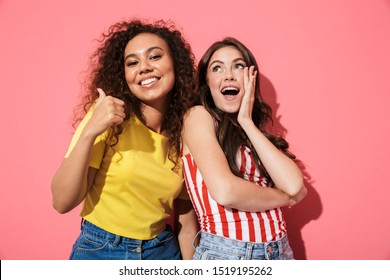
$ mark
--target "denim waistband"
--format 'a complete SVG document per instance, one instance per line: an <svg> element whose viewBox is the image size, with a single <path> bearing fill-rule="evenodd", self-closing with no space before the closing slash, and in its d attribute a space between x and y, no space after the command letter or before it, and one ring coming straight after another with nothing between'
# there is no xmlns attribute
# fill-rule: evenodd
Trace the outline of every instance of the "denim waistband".
<svg viewBox="0 0 390 280"><path fill-rule="evenodd" d="M91 223L86 220L82 219L81 224L81 231L102 239L109 241L115 245L116 244L123 243L127 243L133 245L142 245L144 241L145 242L150 241L148 240L142 240L125 237L111 233ZM172 231L171 226L167 224L166 227L165 231Z"/></svg>
<svg viewBox="0 0 390 280"><path fill-rule="evenodd" d="M286 233L280 240L275 241L260 243L249 242L237 240L216 235L201 231L201 236L199 246L205 248L212 250L217 251L224 253L239 255L265 255L266 259L270 259L274 256L283 254L285 244L288 244L288 238Z"/></svg>

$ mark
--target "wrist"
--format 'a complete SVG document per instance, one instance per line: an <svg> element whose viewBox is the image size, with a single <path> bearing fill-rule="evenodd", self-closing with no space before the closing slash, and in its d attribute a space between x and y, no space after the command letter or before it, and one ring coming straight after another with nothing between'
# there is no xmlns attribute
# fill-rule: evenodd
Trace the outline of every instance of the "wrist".
<svg viewBox="0 0 390 280"><path fill-rule="evenodd" d="M91 127L87 124L83 130L80 136L84 141L90 141L94 142L95 140L100 134L99 134Z"/></svg>
<svg viewBox="0 0 390 280"><path fill-rule="evenodd" d="M238 118L237 121L240 126L245 130L247 129L256 128L256 127L252 119L250 118Z"/></svg>

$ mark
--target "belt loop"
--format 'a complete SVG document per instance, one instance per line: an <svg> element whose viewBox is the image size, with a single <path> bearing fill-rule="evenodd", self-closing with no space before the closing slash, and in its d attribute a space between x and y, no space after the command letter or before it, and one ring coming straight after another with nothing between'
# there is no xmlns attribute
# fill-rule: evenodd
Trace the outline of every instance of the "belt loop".
<svg viewBox="0 0 390 280"><path fill-rule="evenodd" d="M265 258L266 260L270 260L269 250L268 246L270 244L267 242L265 243L264 244L264 252Z"/></svg>
<svg viewBox="0 0 390 280"><path fill-rule="evenodd" d="M252 243L247 243L246 249L245 256L243 256L245 260L251 260L253 251L254 244Z"/></svg>
<svg viewBox="0 0 390 280"><path fill-rule="evenodd" d="M279 252L279 256L282 256L284 253L284 245L286 242L287 241L288 243L287 234L285 234L282 238L278 240L278 246Z"/></svg>
<svg viewBox="0 0 390 280"><path fill-rule="evenodd" d="M283 253L283 241L284 237L281 238L281 239L277 241L279 253L279 255L280 257Z"/></svg>
<svg viewBox="0 0 390 280"><path fill-rule="evenodd" d="M117 246L121 241L121 236L117 235L116 234L114 242L112 244L113 246Z"/></svg>
<svg viewBox="0 0 390 280"><path fill-rule="evenodd" d="M80 228L82 231L85 225L85 220L86 219L82 218L80 224Z"/></svg>

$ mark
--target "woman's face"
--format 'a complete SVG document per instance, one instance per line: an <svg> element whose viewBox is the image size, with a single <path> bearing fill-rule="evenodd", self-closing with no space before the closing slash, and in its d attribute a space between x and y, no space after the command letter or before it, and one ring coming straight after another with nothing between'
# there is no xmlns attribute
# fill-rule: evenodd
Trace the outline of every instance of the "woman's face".
<svg viewBox="0 0 390 280"><path fill-rule="evenodd" d="M172 89L175 82L174 67L173 60L171 56L169 48L166 42L157 35L149 33L141 33L129 41L124 51L124 56L125 78L131 92L140 100L145 104L152 106L165 105L168 94Z"/></svg>
<svg viewBox="0 0 390 280"><path fill-rule="evenodd" d="M239 110L244 93L244 79L243 72L245 67L247 66L240 51L234 47L230 46L226 46L221 48L214 52L210 59L207 70L206 79L212 95L216 107L225 112L231 113L235 113Z"/></svg>

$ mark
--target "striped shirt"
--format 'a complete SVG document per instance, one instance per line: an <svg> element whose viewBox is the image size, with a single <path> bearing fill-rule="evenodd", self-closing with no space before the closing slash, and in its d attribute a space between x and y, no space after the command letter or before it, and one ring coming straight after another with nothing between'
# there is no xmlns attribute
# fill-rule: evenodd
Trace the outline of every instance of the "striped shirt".
<svg viewBox="0 0 390 280"><path fill-rule="evenodd" d="M191 154L190 153L183 156L185 182L202 230L209 233L234 239L249 242L255 242L257 243L275 241L283 237L286 232L286 226L281 209L278 208L261 212L247 212L222 206L215 201L211 196L206 186L202 176ZM255 164L253 155L248 147L242 146L237 153L236 161L245 180L251 181L262 187L274 187L273 183L261 175Z"/></svg>

